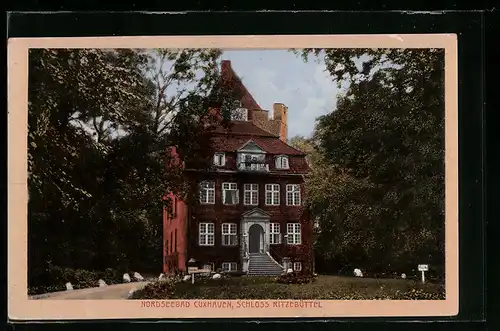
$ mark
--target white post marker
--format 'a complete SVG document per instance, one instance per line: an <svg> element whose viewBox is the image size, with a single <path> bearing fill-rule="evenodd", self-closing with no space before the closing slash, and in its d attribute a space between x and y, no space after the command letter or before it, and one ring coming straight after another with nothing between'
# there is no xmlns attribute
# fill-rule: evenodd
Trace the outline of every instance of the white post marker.
<svg viewBox="0 0 500 331"><path fill-rule="evenodd" d="M188 274L192 275L191 276L191 280L193 285L195 281L195 274L200 273L210 273L211 270L205 269L199 269L196 267L188 267Z"/></svg>
<svg viewBox="0 0 500 331"><path fill-rule="evenodd" d="M421 264L419 265L418 266L418 270L421 271L422 281L422 283L425 283L425 271L428 271L428 265L426 264Z"/></svg>

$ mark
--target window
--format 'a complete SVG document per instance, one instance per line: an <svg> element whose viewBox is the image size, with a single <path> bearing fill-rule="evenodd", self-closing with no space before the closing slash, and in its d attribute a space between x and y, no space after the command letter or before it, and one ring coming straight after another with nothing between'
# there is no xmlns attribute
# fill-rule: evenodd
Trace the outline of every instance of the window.
<svg viewBox="0 0 500 331"><path fill-rule="evenodd" d="M236 183L224 183L222 184L223 196L223 203L227 205L231 205L238 204L239 201L237 185Z"/></svg>
<svg viewBox="0 0 500 331"><path fill-rule="evenodd" d="M235 104L236 107L231 111L231 120L234 121L246 121L248 120L247 115L247 110L246 108L242 108L239 104L237 105Z"/></svg>
<svg viewBox="0 0 500 331"><path fill-rule="evenodd" d="M214 156L214 165L217 166L224 166L225 164L225 154L223 153L215 153Z"/></svg>
<svg viewBox="0 0 500 331"><path fill-rule="evenodd" d="M237 263L235 262L223 262L222 265L222 269L224 272L228 272L237 271Z"/></svg>
<svg viewBox="0 0 500 331"><path fill-rule="evenodd" d="M278 156L276 159L276 165L275 163L276 169L289 169L289 165L288 158L287 156Z"/></svg>
<svg viewBox="0 0 500 331"><path fill-rule="evenodd" d="M215 202L215 182L211 181L205 181L200 184L200 202L203 204L214 204Z"/></svg>
<svg viewBox="0 0 500 331"><path fill-rule="evenodd" d="M173 232L170 232L170 253L174 252L173 251Z"/></svg>
<svg viewBox="0 0 500 331"><path fill-rule="evenodd" d="M234 223L223 223L222 226L222 245L227 246L232 246L237 245L237 225Z"/></svg>
<svg viewBox="0 0 500 331"><path fill-rule="evenodd" d="M294 262L293 265L293 270L296 271L301 271L302 269L302 263L300 262Z"/></svg>
<svg viewBox="0 0 500 331"><path fill-rule="evenodd" d="M213 246L214 244L214 223L200 223L199 226L199 245L204 246Z"/></svg>
<svg viewBox="0 0 500 331"><path fill-rule="evenodd" d="M266 205L279 205L280 203L280 188L279 184L266 184L265 187L265 201Z"/></svg>
<svg viewBox="0 0 500 331"><path fill-rule="evenodd" d="M281 243L280 228L280 224L278 223L270 223L270 244L279 244Z"/></svg>
<svg viewBox="0 0 500 331"><path fill-rule="evenodd" d="M244 184L244 204L247 205L258 205L258 184Z"/></svg>
<svg viewBox="0 0 500 331"><path fill-rule="evenodd" d="M300 193L300 185L298 184L289 184L291 185L286 185L286 204L290 206L296 206L301 204Z"/></svg>
<svg viewBox="0 0 500 331"><path fill-rule="evenodd" d="M300 223L288 223L287 226L287 235L288 235L287 239L287 243L291 245L301 244L301 230Z"/></svg>

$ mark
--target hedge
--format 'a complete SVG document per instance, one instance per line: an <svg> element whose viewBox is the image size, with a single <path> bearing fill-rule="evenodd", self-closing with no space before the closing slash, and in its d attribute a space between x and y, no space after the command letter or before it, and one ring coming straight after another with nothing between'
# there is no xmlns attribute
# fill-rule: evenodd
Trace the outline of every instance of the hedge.
<svg viewBox="0 0 500 331"><path fill-rule="evenodd" d="M28 288L28 295L33 295L46 293L66 290L66 283L70 282L74 289L79 289L93 287L97 287L99 279L104 280L108 285L113 284L122 283L123 273L117 271L117 270L109 268L102 271L66 268L55 266L53 266L37 273L31 276ZM131 271L130 275L134 275Z"/></svg>

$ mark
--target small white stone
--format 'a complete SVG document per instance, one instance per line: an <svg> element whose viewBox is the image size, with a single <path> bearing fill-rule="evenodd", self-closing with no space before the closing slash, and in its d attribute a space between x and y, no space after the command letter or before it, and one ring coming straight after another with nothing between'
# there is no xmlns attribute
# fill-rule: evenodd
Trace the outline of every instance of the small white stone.
<svg viewBox="0 0 500 331"><path fill-rule="evenodd" d="M71 283L69 282L68 282L64 285L66 285L66 290L68 291L73 290L73 287Z"/></svg>
<svg viewBox="0 0 500 331"><path fill-rule="evenodd" d="M158 278L158 282L159 281L165 280L165 275L162 273L161 273Z"/></svg>
<svg viewBox="0 0 500 331"><path fill-rule="evenodd" d="M183 281L187 281L191 279L191 275L186 275L185 277L184 275Z"/></svg>
<svg viewBox="0 0 500 331"><path fill-rule="evenodd" d="M221 274L217 273L215 274L214 274L212 278L214 279L218 279L221 278Z"/></svg>
<svg viewBox="0 0 500 331"><path fill-rule="evenodd" d="M134 272L134 278L139 281L143 281L144 280L143 276L138 273L139 272Z"/></svg>
<svg viewBox="0 0 500 331"><path fill-rule="evenodd" d="M354 275L357 277L363 277L363 274L361 270L356 268L355 270L354 268Z"/></svg>
<svg viewBox="0 0 500 331"><path fill-rule="evenodd" d="M401 276L402 279L406 279L406 274L404 273L402 273Z"/></svg>
<svg viewBox="0 0 500 331"><path fill-rule="evenodd" d="M99 278L98 284L99 282L99 287L103 287L107 286L106 282L104 280L100 279Z"/></svg>
<svg viewBox="0 0 500 331"><path fill-rule="evenodd" d="M123 276L123 281L124 283L128 283L132 280L131 279L128 273L125 273Z"/></svg>

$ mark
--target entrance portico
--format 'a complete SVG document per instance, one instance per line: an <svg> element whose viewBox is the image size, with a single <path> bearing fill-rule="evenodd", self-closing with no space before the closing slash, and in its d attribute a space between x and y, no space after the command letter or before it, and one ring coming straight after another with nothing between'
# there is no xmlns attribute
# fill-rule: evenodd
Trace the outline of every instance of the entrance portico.
<svg viewBox="0 0 500 331"><path fill-rule="evenodd" d="M269 250L269 239L267 233L269 233L269 227L270 215L266 212L259 208L255 208L242 215L241 224L241 232L242 236L241 245L241 255L243 263L243 271L248 271L248 264L249 254L256 253L267 253Z"/></svg>

